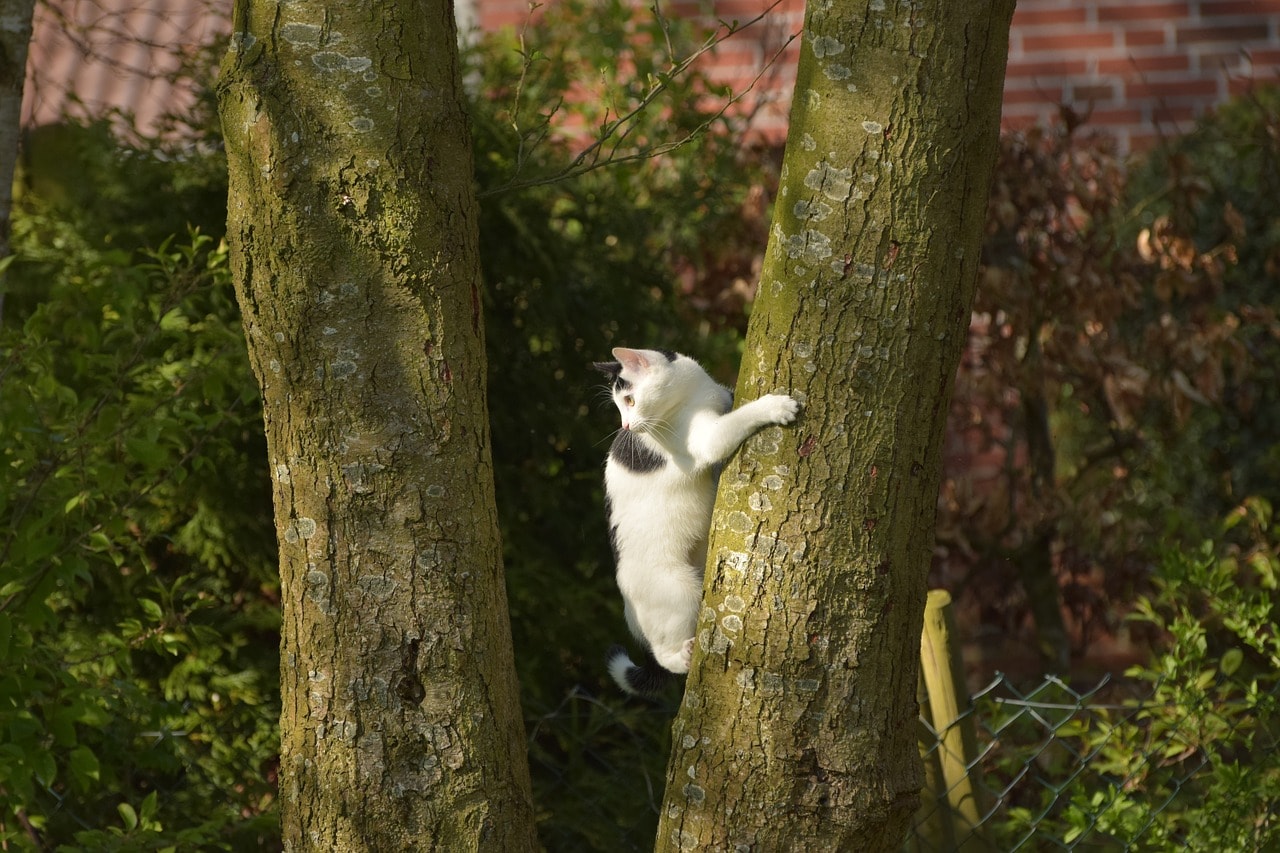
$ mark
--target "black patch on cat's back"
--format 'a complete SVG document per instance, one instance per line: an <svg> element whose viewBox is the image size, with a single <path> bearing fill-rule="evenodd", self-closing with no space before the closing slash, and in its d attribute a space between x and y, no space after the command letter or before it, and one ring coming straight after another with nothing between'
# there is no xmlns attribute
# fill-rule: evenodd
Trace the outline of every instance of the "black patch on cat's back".
<svg viewBox="0 0 1280 853"><path fill-rule="evenodd" d="M606 491L604 499L605 518L608 525L608 533L610 545L616 565L619 557L618 534L618 525L612 521L612 514L613 510L611 498Z"/></svg>
<svg viewBox="0 0 1280 853"><path fill-rule="evenodd" d="M659 470L666 464L666 459L643 443L634 432L625 430L618 433L610 449L609 455L625 468L634 473L648 473Z"/></svg>

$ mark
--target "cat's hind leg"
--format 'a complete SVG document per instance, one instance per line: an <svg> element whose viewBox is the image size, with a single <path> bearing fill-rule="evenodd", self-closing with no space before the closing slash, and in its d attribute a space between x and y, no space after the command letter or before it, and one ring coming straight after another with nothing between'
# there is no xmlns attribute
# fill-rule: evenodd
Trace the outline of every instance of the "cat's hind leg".
<svg viewBox="0 0 1280 853"><path fill-rule="evenodd" d="M665 573L660 606L647 613L639 613L643 631L655 660L668 671L679 674L687 673L690 665L698 612L701 602L702 586L700 574L694 567L681 565Z"/></svg>
<svg viewBox="0 0 1280 853"><path fill-rule="evenodd" d="M689 671L694 638L690 637L682 641L667 643L660 647L656 646L650 648L654 658L664 669L677 674L683 674Z"/></svg>

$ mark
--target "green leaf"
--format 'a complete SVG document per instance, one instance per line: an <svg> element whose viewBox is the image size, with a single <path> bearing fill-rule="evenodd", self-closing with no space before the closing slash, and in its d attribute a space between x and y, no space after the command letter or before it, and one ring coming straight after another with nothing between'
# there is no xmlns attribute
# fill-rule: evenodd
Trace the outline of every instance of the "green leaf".
<svg viewBox="0 0 1280 853"><path fill-rule="evenodd" d="M181 331L186 329L190 326L190 322L183 312L181 308L173 308L162 317L159 324L161 329L165 331Z"/></svg>
<svg viewBox="0 0 1280 853"><path fill-rule="evenodd" d="M37 777L44 786L49 787L54 783L57 773L57 763L53 753L45 749L40 749L27 755L29 764Z"/></svg>
<svg viewBox="0 0 1280 853"><path fill-rule="evenodd" d="M16 543L12 565L32 567L37 566L47 557L53 554L62 543L61 537L55 534L40 536L33 535L24 542L20 541ZM3 589L0 589L0 595L4 594Z"/></svg>
<svg viewBox="0 0 1280 853"><path fill-rule="evenodd" d="M163 609L156 601L142 597L138 602L145 614L154 621L159 622L163 620Z"/></svg>
<svg viewBox="0 0 1280 853"><path fill-rule="evenodd" d="M156 815L158 804L158 791L153 791L141 802L140 813L141 819L145 822L151 821Z"/></svg>
<svg viewBox="0 0 1280 853"><path fill-rule="evenodd" d="M1231 676L1239 669L1243 661L1243 652L1237 648L1233 648L1226 651L1221 658L1219 665L1219 670L1226 676Z"/></svg>
<svg viewBox="0 0 1280 853"><path fill-rule="evenodd" d="M146 466L153 468L163 467L167 457L165 449L153 440L135 436L125 438L124 443L127 451L132 458Z"/></svg>
<svg viewBox="0 0 1280 853"><path fill-rule="evenodd" d="M87 789L100 780L100 766L96 755L86 747L81 746L70 750L68 761L72 774L81 787Z"/></svg>
<svg viewBox="0 0 1280 853"><path fill-rule="evenodd" d="M138 817L134 808L128 803L122 802L117 805L117 809L122 819L127 831L132 831L138 826Z"/></svg>
<svg viewBox="0 0 1280 853"><path fill-rule="evenodd" d="M54 737L54 741L58 746L67 747L75 746L77 742L77 736L75 726L75 711L70 708L60 708L50 714L47 723L48 728Z"/></svg>

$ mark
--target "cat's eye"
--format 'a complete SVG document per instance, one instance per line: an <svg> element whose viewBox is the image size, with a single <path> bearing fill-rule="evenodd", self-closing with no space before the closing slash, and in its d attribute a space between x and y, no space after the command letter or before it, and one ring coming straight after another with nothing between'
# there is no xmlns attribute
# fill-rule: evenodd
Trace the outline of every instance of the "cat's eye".
<svg viewBox="0 0 1280 853"><path fill-rule="evenodd" d="M628 407L634 406L634 397L631 395L624 395L623 400L624 404Z"/></svg>

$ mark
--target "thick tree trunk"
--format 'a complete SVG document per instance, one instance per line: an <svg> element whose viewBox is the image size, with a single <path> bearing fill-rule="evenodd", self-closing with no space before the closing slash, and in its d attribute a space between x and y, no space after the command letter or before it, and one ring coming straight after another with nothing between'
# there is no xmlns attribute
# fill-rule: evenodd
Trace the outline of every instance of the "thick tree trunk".
<svg viewBox="0 0 1280 853"><path fill-rule="evenodd" d="M461 97L454 24L446 1L350 3L237 1L232 46L221 72L221 107L230 168L229 241L252 362L262 388L276 513L284 604L282 632L281 805L286 848L324 850L525 851L536 846L523 730L518 703L492 483L470 139Z"/></svg>
<svg viewBox="0 0 1280 853"><path fill-rule="evenodd" d="M950 391L969 316L997 135L1012 0L985 4L832 0L809 5L781 185L760 290L750 325L736 399L789 390L806 404L796 428L767 430L753 438L722 474L712 532L706 593L692 672L678 718L657 845L659 850L897 850L916 805L922 778L916 740L918 654L940 472L940 447Z"/></svg>

